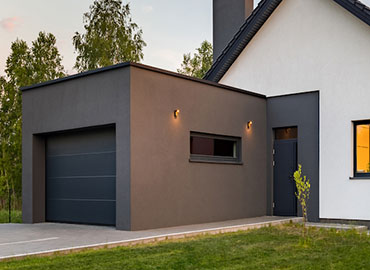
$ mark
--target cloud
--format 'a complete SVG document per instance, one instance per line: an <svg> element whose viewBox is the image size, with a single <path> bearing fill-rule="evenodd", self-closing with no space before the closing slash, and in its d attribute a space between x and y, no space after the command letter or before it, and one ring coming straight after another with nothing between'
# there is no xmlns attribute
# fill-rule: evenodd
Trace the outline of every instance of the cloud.
<svg viewBox="0 0 370 270"><path fill-rule="evenodd" d="M11 32L17 27L20 25L21 21L19 17L14 16L14 17L5 18L1 20L0 21L0 27L6 30L7 31Z"/></svg>
<svg viewBox="0 0 370 270"><path fill-rule="evenodd" d="M144 5L142 8L143 12L146 14L151 13L153 10L153 6L149 5Z"/></svg>

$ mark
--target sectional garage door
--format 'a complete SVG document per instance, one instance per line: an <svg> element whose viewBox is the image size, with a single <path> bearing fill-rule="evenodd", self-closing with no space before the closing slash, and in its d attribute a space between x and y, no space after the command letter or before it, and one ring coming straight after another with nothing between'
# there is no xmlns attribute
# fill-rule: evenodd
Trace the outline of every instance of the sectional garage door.
<svg viewBox="0 0 370 270"><path fill-rule="evenodd" d="M46 220L54 222L81 223L88 224L115 225L116 197L116 157L115 132L113 128L105 128L103 129L94 129L83 131L71 132L49 136L46 142Z"/></svg>

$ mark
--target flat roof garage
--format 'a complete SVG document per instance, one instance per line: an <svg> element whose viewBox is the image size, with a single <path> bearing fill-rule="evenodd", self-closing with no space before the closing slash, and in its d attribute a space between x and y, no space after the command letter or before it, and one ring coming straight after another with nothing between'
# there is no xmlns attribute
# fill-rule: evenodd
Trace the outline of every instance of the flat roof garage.
<svg viewBox="0 0 370 270"><path fill-rule="evenodd" d="M23 222L34 223L47 221L73 223L113 225L122 230L139 230L231 220L266 215L266 154L266 97L258 94L133 63L125 63L72 76L22 89L23 111L23 172L22 176L23 202Z"/></svg>

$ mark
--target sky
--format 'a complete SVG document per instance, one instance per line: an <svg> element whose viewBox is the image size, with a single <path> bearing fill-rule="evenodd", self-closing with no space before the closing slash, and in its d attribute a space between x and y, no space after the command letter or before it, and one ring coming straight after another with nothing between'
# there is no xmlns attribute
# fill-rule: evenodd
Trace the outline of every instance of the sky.
<svg viewBox="0 0 370 270"><path fill-rule="evenodd" d="M124 3L130 2L133 21L137 23L143 31L143 38L147 45L144 49L144 59L142 63L174 71L180 67L184 53L193 52L205 40L212 42L212 0L123 0ZM44 31L53 33L57 39L57 46L63 58L63 64L69 75L77 72L73 68L76 56L72 43L72 37L76 31L83 33L83 13L87 12L94 0L0 0L0 75L3 75L6 59L10 53L10 44L18 38L25 40L29 45L36 39L39 32ZM362 1L370 6L370 0L362 0ZM256 5L259 0L255 0Z"/></svg>
<svg viewBox="0 0 370 270"><path fill-rule="evenodd" d="M132 18L143 31L143 38L147 45L144 50L144 59L142 63L174 71L181 66L183 53L193 52L205 40L212 42L212 0L129 0L123 0L124 3L130 2ZM76 31L83 33L83 13L88 11L94 0L0 0L1 7L0 12L0 74L3 74L6 59L10 53L10 43L19 38L25 40L30 46L32 41L36 39L39 31L51 32L56 36L58 49L63 57L63 65L69 74L76 73L73 69L76 55L72 43L72 37Z"/></svg>

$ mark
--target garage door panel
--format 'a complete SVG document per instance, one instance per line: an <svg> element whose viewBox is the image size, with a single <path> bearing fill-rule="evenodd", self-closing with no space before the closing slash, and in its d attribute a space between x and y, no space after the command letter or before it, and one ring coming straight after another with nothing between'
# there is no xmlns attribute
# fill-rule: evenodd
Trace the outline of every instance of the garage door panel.
<svg viewBox="0 0 370 270"><path fill-rule="evenodd" d="M47 213L48 221L55 222L63 222L88 224L109 225L115 225L115 201L103 201L99 200L95 201L87 200L47 200Z"/></svg>
<svg viewBox="0 0 370 270"><path fill-rule="evenodd" d="M49 156L47 159L47 171L48 177L55 177L78 176L94 176L98 175L102 176L107 175L115 175L116 171L115 163L116 153L114 152L105 152L101 153L86 154L88 153L76 155L71 155Z"/></svg>
<svg viewBox="0 0 370 270"><path fill-rule="evenodd" d="M48 154L50 155L73 154L77 154L87 152L100 152L115 151L115 136L112 136L112 131L109 129L94 129L90 131L64 133L60 135L53 136L48 139Z"/></svg>
<svg viewBox="0 0 370 270"><path fill-rule="evenodd" d="M115 225L116 205L116 157L115 134L114 128L104 128L102 129L93 129L52 135L47 138L46 147L46 221L57 222L111 225Z"/></svg>
<svg viewBox="0 0 370 270"><path fill-rule="evenodd" d="M115 200L116 196L115 185L115 176L103 176L101 177L71 177L49 178L47 187L48 199L99 199Z"/></svg>

